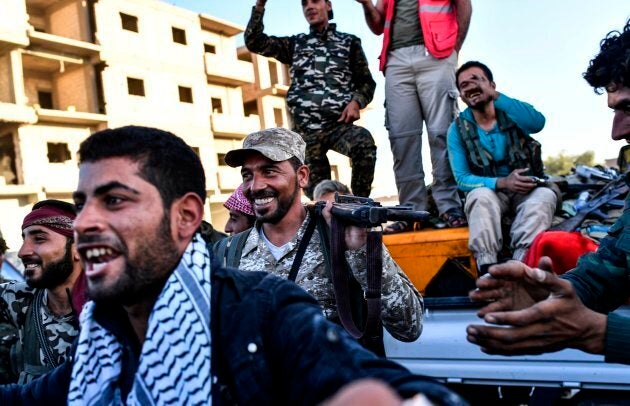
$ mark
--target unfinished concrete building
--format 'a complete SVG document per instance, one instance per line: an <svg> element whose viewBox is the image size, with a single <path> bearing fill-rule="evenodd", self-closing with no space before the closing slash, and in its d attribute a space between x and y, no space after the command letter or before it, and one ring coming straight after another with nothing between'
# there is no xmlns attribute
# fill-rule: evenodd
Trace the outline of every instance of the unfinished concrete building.
<svg viewBox="0 0 630 406"><path fill-rule="evenodd" d="M131 124L158 127L178 134L198 152L207 173L208 207L207 218L221 230L227 218L227 211L221 205L240 183L240 170L225 166L224 155L231 149L238 148L247 134L262 128L291 125L285 102L289 81L287 67L274 60L249 53L246 48L236 46L244 27L155 0L3 0L0 15L0 229L13 250L20 246L20 222L34 202L47 198L70 199L78 178L77 150L80 142L91 133L100 129ZM348 160L341 156L330 153L335 178L349 181Z"/></svg>

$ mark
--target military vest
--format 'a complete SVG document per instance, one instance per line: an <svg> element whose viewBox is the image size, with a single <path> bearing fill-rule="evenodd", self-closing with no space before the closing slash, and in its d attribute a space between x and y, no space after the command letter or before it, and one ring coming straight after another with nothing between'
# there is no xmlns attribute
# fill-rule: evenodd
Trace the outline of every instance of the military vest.
<svg viewBox="0 0 630 406"><path fill-rule="evenodd" d="M489 152L482 147L480 143L476 125L460 116L455 121L462 140L465 144L468 152L467 159L470 170L475 175L487 177L497 177L497 167L508 165L511 171L517 169L526 168L530 169L525 175L543 178L545 176L540 143L530 136L526 134L502 110L495 109L497 122L500 131L507 136L507 145L508 151L506 159L501 161L495 161Z"/></svg>

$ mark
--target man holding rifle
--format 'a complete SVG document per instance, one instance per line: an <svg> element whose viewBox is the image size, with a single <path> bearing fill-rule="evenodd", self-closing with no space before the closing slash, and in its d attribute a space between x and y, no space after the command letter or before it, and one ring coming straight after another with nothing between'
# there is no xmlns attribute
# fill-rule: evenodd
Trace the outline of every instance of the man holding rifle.
<svg viewBox="0 0 630 406"><path fill-rule="evenodd" d="M543 270L551 267L548 258L541 260L540 268L530 268L516 261L490 267L490 277L477 280L478 289L469 294L473 300L493 300L490 304L481 309L478 314L487 322L498 326L470 325L467 330L468 340L482 347L483 352L499 354L534 354L572 348L595 354L604 354L606 362L630 364L630 319L612 311L625 302L630 294L630 212L626 210L618 221L610 228L608 236L602 240L597 252L582 256L575 269L559 277ZM600 53L592 60L584 76L597 93L605 88L608 98L608 106L614 111L612 139L630 141L630 19L621 33L612 31L601 43Z"/></svg>
<svg viewBox="0 0 630 406"><path fill-rule="evenodd" d="M301 192L309 179L309 169L304 163L305 144L300 135L284 128L275 128L253 133L245 138L242 149L232 150L225 156L226 163L233 167L242 167L243 193L251 201L256 219L255 227L249 232L232 237L225 242L233 246L241 246L242 250L236 261L224 255L228 265L249 271L267 271L293 280L318 300L327 318L334 320L338 319L337 306L329 272L329 263L325 247L332 203L327 204L320 215L300 202ZM382 263L382 309L381 314L383 325L394 337L402 341L413 341L419 337L422 327L423 302L419 293L383 246ZM367 256L365 229L347 225L345 232L345 242L348 249L345 253L345 258L353 274L364 290L367 286L366 269ZM221 257L218 244L214 249Z"/></svg>

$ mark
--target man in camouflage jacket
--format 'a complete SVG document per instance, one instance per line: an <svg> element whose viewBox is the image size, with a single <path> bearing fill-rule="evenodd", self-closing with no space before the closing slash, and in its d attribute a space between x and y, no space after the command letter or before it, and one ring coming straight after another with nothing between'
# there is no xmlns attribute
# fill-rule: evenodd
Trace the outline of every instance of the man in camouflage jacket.
<svg viewBox="0 0 630 406"><path fill-rule="evenodd" d="M245 33L245 42L248 50L268 57L272 57L285 64L290 65L291 85L287 95L287 103L293 118L294 128L306 141L306 164L310 169L310 179L304 193L311 199L313 189L322 180L331 178L330 165L326 155L329 149L349 157L352 163L351 190L357 196L369 196L376 162L376 146L369 131L352 123L360 118L360 109L365 108L372 99L376 85L371 75L360 41L356 36L336 31L335 24L328 24L333 15L329 0L302 0L303 13L310 26L310 33L285 37L275 37L264 34L262 21L266 0L257 0Z"/></svg>
<svg viewBox="0 0 630 406"><path fill-rule="evenodd" d="M249 271L264 271L287 277L294 261L311 215L300 201L301 190L308 180L309 168L303 163L305 144L299 134L283 128L276 128L253 133L245 138L242 149L229 151L225 162L232 167L242 166L243 193L251 202L257 220L243 247L239 269ZM419 337L422 327L423 302L419 293L383 246L382 297L382 307L381 314L383 325L395 338L404 341L413 341ZM315 229L301 261L295 282L317 299L328 319L337 319L337 310L332 283L327 273L319 232ZM361 228L348 226L346 230L346 259L355 277L365 290L367 285L366 270L366 235ZM323 211L324 218L329 218L331 202Z"/></svg>
<svg viewBox="0 0 630 406"><path fill-rule="evenodd" d="M35 204L32 211L25 217L22 227L23 242L17 254L25 265L25 283L11 282L0 286L0 319L14 325L18 330L19 338L11 349L10 365L0 365L3 370L11 369L13 376L10 380L25 383L62 364L70 353L72 344L78 333L78 321L71 305L70 290L81 272L81 266L74 242L72 224L75 215L73 206L69 203L55 200L46 200Z"/></svg>

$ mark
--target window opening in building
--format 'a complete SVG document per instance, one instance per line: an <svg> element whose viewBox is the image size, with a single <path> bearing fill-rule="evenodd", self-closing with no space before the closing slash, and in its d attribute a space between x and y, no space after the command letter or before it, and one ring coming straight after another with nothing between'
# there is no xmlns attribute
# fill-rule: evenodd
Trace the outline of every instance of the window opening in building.
<svg viewBox="0 0 630 406"><path fill-rule="evenodd" d="M273 61L269 60L268 63L268 69L269 67L271 86L275 85L279 83L277 67L277 64Z"/></svg>
<svg viewBox="0 0 630 406"><path fill-rule="evenodd" d="M193 97L192 88L189 87L179 86L178 85L179 97L180 102L191 103L193 103Z"/></svg>
<svg viewBox="0 0 630 406"><path fill-rule="evenodd" d="M219 166L228 166L225 160L225 158L226 154L222 153L218 153L217 155L218 163Z"/></svg>
<svg viewBox="0 0 630 406"><path fill-rule="evenodd" d="M223 114L222 101L220 98L213 98L215 97L211 98L211 102L212 112L214 113Z"/></svg>
<svg viewBox="0 0 630 406"><path fill-rule="evenodd" d="M44 109L52 109L54 108L53 101L53 95L51 91L39 90L37 93L39 106Z"/></svg>
<svg viewBox="0 0 630 406"><path fill-rule="evenodd" d="M121 12L120 14L121 20L121 25L124 30L135 32L137 33L139 31L138 28L138 17L127 14Z"/></svg>
<svg viewBox="0 0 630 406"><path fill-rule="evenodd" d="M141 79L127 77L128 93L131 95L141 96L145 96L144 81Z"/></svg>
<svg viewBox="0 0 630 406"><path fill-rule="evenodd" d="M242 52L237 55L237 59L242 61L249 62L253 62L253 58L251 53L249 52Z"/></svg>
<svg viewBox="0 0 630 406"><path fill-rule="evenodd" d="M258 109L256 100L252 100L243 104L244 108L244 112L245 116L256 115L258 115Z"/></svg>
<svg viewBox="0 0 630 406"><path fill-rule="evenodd" d="M13 140L13 136L10 132L6 134L0 135L0 177L4 177L4 184L18 184L16 164L15 149Z"/></svg>
<svg viewBox="0 0 630 406"><path fill-rule="evenodd" d="M48 155L47 153L49 163L62 163L67 161L71 159L71 155L67 143L47 143Z"/></svg>
<svg viewBox="0 0 630 406"><path fill-rule="evenodd" d="M274 114L275 123L277 127L282 127L284 126L283 113L282 109L278 108L274 108L273 110Z"/></svg>
<svg viewBox="0 0 630 406"><path fill-rule="evenodd" d="M185 30L179 28L173 27L172 28L172 34L173 42L185 45L187 44L186 38L186 34Z"/></svg>
<svg viewBox="0 0 630 406"><path fill-rule="evenodd" d="M205 53L216 54L216 46L211 44L206 44L208 43L204 44L204 51Z"/></svg>

